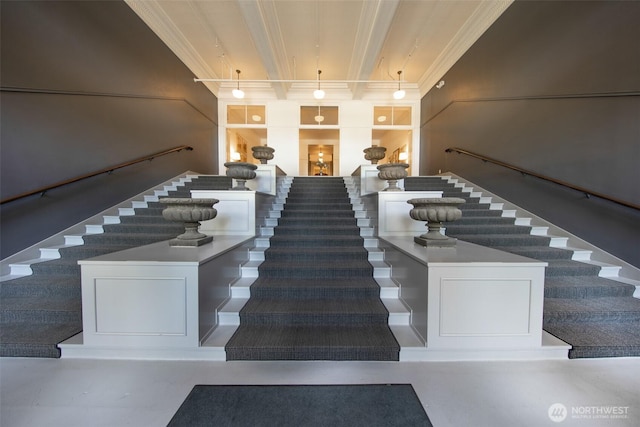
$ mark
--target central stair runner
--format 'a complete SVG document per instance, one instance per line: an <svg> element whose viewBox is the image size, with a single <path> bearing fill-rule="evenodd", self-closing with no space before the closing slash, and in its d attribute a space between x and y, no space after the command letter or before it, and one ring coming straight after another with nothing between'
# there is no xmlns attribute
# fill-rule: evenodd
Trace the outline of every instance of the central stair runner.
<svg viewBox="0 0 640 427"><path fill-rule="evenodd" d="M388 325L388 312L380 299L380 287L373 277L373 270L342 178L324 177L298 177L293 180L287 200L265 255L265 260L259 267L259 276L251 287L251 297L240 312L240 325L226 346L227 360L399 360L399 346Z"/></svg>

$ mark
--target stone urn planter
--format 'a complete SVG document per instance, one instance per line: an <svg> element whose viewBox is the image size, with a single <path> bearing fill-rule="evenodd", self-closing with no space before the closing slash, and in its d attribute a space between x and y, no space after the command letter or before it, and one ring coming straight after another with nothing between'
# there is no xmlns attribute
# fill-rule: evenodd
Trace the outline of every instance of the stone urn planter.
<svg viewBox="0 0 640 427"><path fill-rule="evenodd" d="M267 161L274 158L274 154L273 154L275 150L271 147L265 146L255 146L251 148L253 153L253 157L258 160L260 160L261 164L267 164Z"/></svg>
<svg viewBox="0 0 640 427"><path fill-rule="evenodd" d="M458 207L466 201L460 198L417 198L409 200L406 202L414 206L409 213L412 219L420 221L427 221L428 232L419 236L414 237L414 242L424 246L433 246L437 247L448 246L455 246L457 239L446 236L441 231L444 222L451 222L462 218L462 212Z"/></svg>
<svg viewBox="0 0 640 427"><path fill-rule="evenodd" d="M377 164L379 160L383 159L386 154L386 148L379 146L373 146L362 150L365 154L365 159L371 161L371 164Z"/></svg>
<svg viewBox="0 0 640 427"><path fill-rule="evenodd" d="M163 210L162 214L165 219L170 221L183 223L186 232L169 241L170 246L182 246L191 247L200 246L212 241L213 237L200 233L198 229L200 222L212 219L217 216L217 210L212 206L220 201L216 199L169 198L168 198L160 198L159 203L169 206Z"/></svg>
<svg viewBox="0 0 640 427"><path fill-rule="evenodd" d="M387 188L383 189L383 191L404 191L396 185L398 180L406 178L408 174L406 170L409 166L408 164L404 163L388 163L377 166L378 171L379 169L378 177L383 180L387 180L388 184Z"/></svg>
<svg viewBox="0 0 640 427"><path fill-rule="evenodd" d="M247 180L256 178L256 171L257 167L255 164L243 162L228 162L223 165L227 168L226 175L236 180L238 184L230 190L242 191L251 190L245 186L246 179Z"/></svg>

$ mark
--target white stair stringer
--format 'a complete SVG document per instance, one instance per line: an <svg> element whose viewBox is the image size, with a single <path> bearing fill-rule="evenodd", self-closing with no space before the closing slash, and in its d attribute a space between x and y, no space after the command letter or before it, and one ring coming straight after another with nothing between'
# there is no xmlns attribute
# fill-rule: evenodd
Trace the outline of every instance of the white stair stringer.
<svg viewBox="0 0 640 427"><path fill-rule="evenodd" d="M364 239L364 246L368 253L368 261L373 266L374 272L374 278L380 287L380 297L382 301L389 313L388 321L389 325L410 327L410 323L411 315L410 311L400 298L400 289L398 285L391 277L391 266L384 261L384 251L379 248L378 240L375 236L376 231L375 222L371 217L362 202L356 185L353 177L345 177L344 179L358 224L360 228L360 234Z"/></svg>
<svg viewBox="0 0 640 427"><path fill-rule="evenodd" d="M83 235L102 234L104 230L103 225L120 223L120 217L135 215L135 207L146 207L148 201L157 201L158 197L168 195L168 191L173 191L189 182L199 174L188 172L145 192L139 194L90 218L48 238L28 248L2 260L0 264L0 282L34 274L30 266L34 264L60 258L60 249L70 247L84 245Z"/></svg>
<svg viewBox="0 0 640 427"><path fill-rule="evenodd" d="M225 354L225 347L228 341L240 324L240 312L251 296L250 287L258 277L259 273L258 268L266 258L264 253L269 246L269 239L273 234L273 229L277 224L292 182L292 178L285 177L278 183L276 196L267 216L264 220L264 226L260 226L260 235L254 239L254 246L249 250L248 260L241 265L239 278L230 284L230 295L226 302L217 310L218 324L210 336L202 345L203 346Z"/></svg>
<svg viewBox="0 0 640 427"><path fill-rule="evenodd" d="M640 269L614 256L568 232L523 209L518 206L500 198L484 189L479 188L477 194L489 195L482 200L491 200L491 209L502 210L502 217L514 217L517 225L526 225L531 227L531 234L550 238L549 246L572 251L572 260L600 267L599 276L609 279L637 286L633 297L640 298ZM442 174L440 177L453 184L464 192L475 192L476 188L472 187L463 179L453 174ZM526 222L522 220L526 217Z"/></svg>

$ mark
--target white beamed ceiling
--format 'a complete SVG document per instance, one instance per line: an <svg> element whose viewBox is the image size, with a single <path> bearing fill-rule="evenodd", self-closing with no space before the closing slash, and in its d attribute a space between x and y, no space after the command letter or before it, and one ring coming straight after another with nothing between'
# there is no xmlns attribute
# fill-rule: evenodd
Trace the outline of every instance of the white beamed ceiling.
<svg viewBox="0 0 640 427"><path fill-rule="evenodd" d="M241 84L245 91L269 92L279 99L288 99L296 89L313 87L312 83L294 83L254 82L260 80L316 80L318 68L322 70L321 79L328 81L361 80L386 82L381 84L361 83L326 83L325 87L345 90L352 99L362 99L369 90L390 89L397 85L397 71L402 70L403 88L420 98L431 89L463 54L506 9L514 0L342 0L208 0L125 0L141 18L192 71L197 79L227 79L232 81L205 83L216 96L223 97L235 86L236 69L241 70Z"/></svg>

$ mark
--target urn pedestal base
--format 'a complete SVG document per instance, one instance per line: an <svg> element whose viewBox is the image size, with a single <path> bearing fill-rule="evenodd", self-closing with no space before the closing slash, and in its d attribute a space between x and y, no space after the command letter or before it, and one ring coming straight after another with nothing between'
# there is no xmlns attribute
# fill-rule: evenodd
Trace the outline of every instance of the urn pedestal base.
<svg viewBox="0 0 640 427"><path fill-rule="evenodd" d="M198 247L213 241L213 236L207 236L202 238L190 240L182 239L177 238L169 240L169 246L186 247Z"/></svg>
<svg viewBox="0 0 640 427"><path fill-rule="evenodd" d="M457 238L448 237L444 236L446 239L432 239L423 237L424 235L414 237L414 242L423 246L428 247L451 247L455 246L457 242Z"/></svg>

